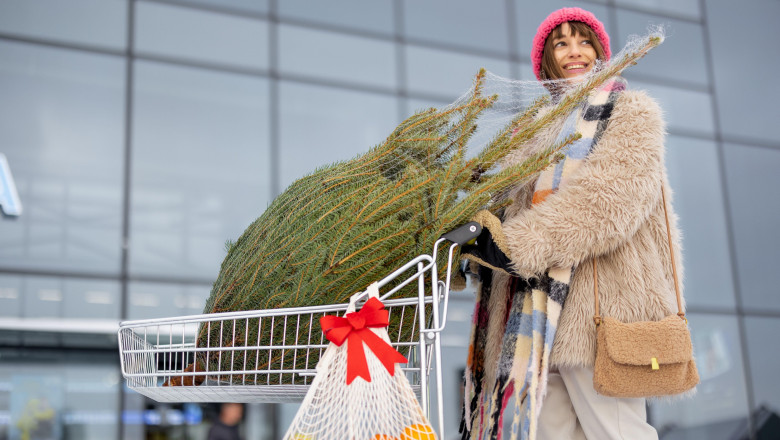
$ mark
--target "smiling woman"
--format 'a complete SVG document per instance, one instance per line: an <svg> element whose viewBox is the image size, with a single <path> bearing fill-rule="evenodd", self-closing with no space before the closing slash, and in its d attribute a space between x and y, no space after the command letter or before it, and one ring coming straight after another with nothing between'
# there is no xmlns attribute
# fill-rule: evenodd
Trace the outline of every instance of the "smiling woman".
<svg viewBox="0 0 780 440"><path fill-rule="evenodd" d="M675 284L682 267L672 256L680 252L672 205L667 204L664 194L671 195L664 163L664 123L660 107L645 92L628 89L624 78L611 74L611 78L575 109L560 116L559 121L546 127L503 162L507 167L546 144L546 139L561 139L577 132L581 137L563 150L563 158L528 181L519 182L493 202L507 206L499 217L484 215L475 217L490 232L476 239L477 252L465 256L477 264L481 284L478 288L464 386L464 438L501 437L506 406L512 397L518 406L511 424L513 439L519 432L521 440L610 439L658 440L658 434L647 421L644 394L612 394L593 379L596 362L596 327L602 322L599 314L628 323L656 321L675 312L682 315L683 305L675 305ZM551 102L566 102L570 90L589 83L610 64L609 38L602 23L591 13L579 8L564 8L550 14L539 26L533 42L531 59L536 76L552 95ZM541 108L540 115L551 114L549 109ZM676 315L673 323L685 325ZM664 223L667 210L671 221Z"/></svg>
<svg viewBox="0 0 780 440"><path fill-rule="evenodd" d="M565 78L572 78L588 72L592 69L597 58L604 60L603 50L594 33L588 26L578 22L565 22L553 32L552 39L548 38L546 46L553 45L552 50L546 50L547 59L554 58L554 64L562 71L555 74L562 73Z"/></svg>
<svg viewBox="0 0 780 440"><path fill-rule="evenodd" d="M545 39L541 57L541 64L538 74L539 80L570 78L589 72L595 64L596 60L605 61L609 58L609 38L602 28L598 35L589 25L579 21L569 21L563 23L551 31L550 37Z"/></svg>

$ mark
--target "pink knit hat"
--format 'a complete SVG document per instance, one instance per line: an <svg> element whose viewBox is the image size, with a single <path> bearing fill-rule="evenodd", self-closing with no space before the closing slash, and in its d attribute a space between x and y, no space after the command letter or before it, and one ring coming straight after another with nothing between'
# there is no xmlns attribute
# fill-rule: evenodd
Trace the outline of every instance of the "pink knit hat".
<svg viewBox="0 0 780 440"><path fill-rule="evenodd" d="M542 55L547 37L557 26L565 22L572 21L578 21L587 24L595 33L603 47L606 60L610 59L611 53L609 43L609 37L602 23L590 12L577 7L563 8L553 12L541 23L533 40L531 58L534 72L538 80L541 80L540 74L541 70Z"/></svg>

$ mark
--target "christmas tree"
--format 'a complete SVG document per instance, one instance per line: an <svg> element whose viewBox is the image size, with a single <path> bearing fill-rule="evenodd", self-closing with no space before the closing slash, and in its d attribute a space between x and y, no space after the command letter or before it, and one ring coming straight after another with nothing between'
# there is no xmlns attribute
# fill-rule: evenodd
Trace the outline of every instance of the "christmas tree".
<svg viewBox="0 0 780 440"><path fill-rule="evenodd" d="M429 252L432 245L442 234L468 221L480 209L499 210L505 204L490 202L494 197L517 183L534 176L556 160L561 149L578 138L576 134L515 166L499 170L501 161L507 154L531 140L543 128L567 115L583 102L589 93L626 68L662 41L662 36L652 35L639 44L623 50L613 62L600 68L551 102L550 96L542 96L515 115L474 155L469 156L467 148L486 111L494 111L499 94L484 95L485 70L479 72L469 93L450 106L422 111L405 120L380 144L354 159L325 166L294 182L251 224L237 241L228 245L228 251L203 313L346 303L352 294L362 291L372 282L379 280L416 255ZM248 356L245 351L236 351L230 356L219 357L217 352L202 353L187 371L212 371L238 369L262 370L278 360L266 354ZM201 326L197 343L200 348L221 340L224 347L263 345L265 337L255 328L224 328L216 326ZM179 385L183 382L177 378L170 384ZM184 385L193 381L184 377Z"/></svg>

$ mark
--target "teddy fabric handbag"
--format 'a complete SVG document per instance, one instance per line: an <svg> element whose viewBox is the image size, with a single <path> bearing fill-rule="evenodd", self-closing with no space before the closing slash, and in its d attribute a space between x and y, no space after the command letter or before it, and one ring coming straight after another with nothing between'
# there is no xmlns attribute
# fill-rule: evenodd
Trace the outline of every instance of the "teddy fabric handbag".
<svg viewBox="0 0 780 440"><path fill-rule="evenodd" d="M596 258L593 259L595 306L594 320L597 327L596 358L594 368L593 382L595 390L600 394L612 397L653 397L679 394L692 389L699 383L699 377L693 356L692 342L687 320L682 308L678 276L674 256L664 189L662 184L662 196L678 310L677 314L670 315L659 321L648 321L625 323L610 317L601 318L599 310L598 277Z"/></svg>
<svg viewBox="0 0 780 440"><path fill-rule="evenodd" d="M320 321L325 337L331 341L317 364L315 377L298 411L285 436L284 440L342 440L353 439L376 440L436 440L436 436L413 391L404 372L397 363L406 363L407 359L390 345L387 329L390 315L378 298L378 287L375 283L367 288L369 298L359 312L355 312L358 294L352 296L345 317L323 316Z"/></svg>

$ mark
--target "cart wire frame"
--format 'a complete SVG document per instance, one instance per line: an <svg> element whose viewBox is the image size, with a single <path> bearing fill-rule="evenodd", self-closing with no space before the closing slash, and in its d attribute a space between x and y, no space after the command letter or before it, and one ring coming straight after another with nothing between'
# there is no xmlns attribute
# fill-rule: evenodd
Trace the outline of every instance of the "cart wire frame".
<svg viewBox="0 0 780 440"><path fill-rule="evenodd" d="M121 322L118 335L121 370L129 388L159 402L301 402L316 374L316 362L329 344L319 328L319 316L336 313L343 316L349 304L330 304L314 306L216 313ZM478 223L470 222L444 235L434 243L432 255L420 254L378 282L380 289L397 280L395 285L380 297L391 316L401 314L397 327L388 329L392 346L408 358L409 362L402 368L419 398L424 413L430 418L429 374L433 371L436 384L438 430L440 439L444 437L444 417L442 396L441 333L446 325L454 249L479 235L482 228ZM210 370L207 362L204 371L187 371L187 366L195 362L196 354L218 357L217 369ZM437 257L445 240L452 243L448 248L445 280L438 280ZM417 297L391 299L396 292L417 280ZM206 346L198 346L197 332L201 325L207 326L209 337ZM249 329L255 321L257 325L257 344L250 344ZM234 344L238 328L245 332L243 345ZM219 326L219 341L210 340L211 329ZM411 336L402 339L402 328L413 325ZM288 329L295 325L295 341L288 341ZM369 298L366 290L358 296L358 306ZM222 338L224 330L235 336L228 344ZM267 359L267 368L258 368L261 354ZM176 377L184 384L177 386L165 386ZM243 368L235 369L235 357L243 361ZM260 344L261 334L268 335L268 344ZM255 355L255 369L246 359ZM431 316L426 316L426 305L430 305ZM431 284L426 292L426 281Z"/></svg>

